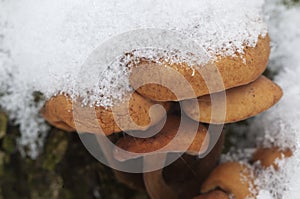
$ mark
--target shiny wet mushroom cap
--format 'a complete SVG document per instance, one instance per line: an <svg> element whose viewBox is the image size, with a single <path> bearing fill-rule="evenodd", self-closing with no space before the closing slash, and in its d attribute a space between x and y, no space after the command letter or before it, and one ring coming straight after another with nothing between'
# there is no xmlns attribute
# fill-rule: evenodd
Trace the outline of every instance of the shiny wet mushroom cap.
<svg viewBox="0 0 300 199"><path fill-rule="evenodd" d="M256 115L268 109L278 102L282 96L282 92L281 88L270 80L263 76L260 77L260 78L253 82L247 85L230 89L225 92L226 98L226 102L223 101L224 93L220 93L212 94L216 97L213 99L217 101L213 103L218 107L215 108L216 112L220 111L220 114L215 114L212 118L212 109L211 96L209 95L203 96L198 98L199 112L193 105L189 100L183 101L183 109L186 114L191 118L197 121L205 123L221 124L226 123L232 123L247 119ZM226 106L226 110L222 109L222 105ZM218 109L219 105L221 107Z"/></svg>

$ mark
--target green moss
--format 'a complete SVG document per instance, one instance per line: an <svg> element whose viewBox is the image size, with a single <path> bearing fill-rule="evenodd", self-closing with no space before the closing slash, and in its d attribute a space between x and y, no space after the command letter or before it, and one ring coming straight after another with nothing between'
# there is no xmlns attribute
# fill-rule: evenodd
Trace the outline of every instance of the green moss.
<svg viewBox="0 0 300 199"><path fill-rule="evenodd" d="M8 120L6 116L3 112L0 112L0 139L4 137L6 133L7 128L7 124Z"/></svg>
<svg viewBox="0 0 300 199"><path fill-rule="evenodd" d="M56 166L63 158L67 149L68 145L68 138L67 133L60 131L56 130L51 132L49 137L48 138L45 146L45 150L43 158L43 162L42 167L47 170L52 171L54 170Z"/></svg>
<svg viewBox="0 0 300 199"><path fill-rule="evenodd" d="M300 1L300 0L283 0L283 4L288 6L289 7L293 7L299 5Z"/></svg>
<svg viewBox="0 0 300 199"><path fill-rule="evenodd" d="M47 198L55 199L59 199L63 188L63 181L61 177L57 174L54 172L50 172L40 171L40 175L33 175L29 182L30 188L31 186L30 193L30 198L33 199L49 199Z"/></svg>
<svg viewBox="0 0 300 199"><path fill-rule="evenodd" d="M4 168L5 158L5 153L1 151L0 152L0 179L2 175L3 177L4 172Z"/></svg>
<svg viewBox="0 0 300 199"><path fill-rule="evenodd" d="M3 150L9 154L11 154L15 152L16 150L16 138L15 136L10 134L10 135L5 136L2 142L2 146Z"/></svg>

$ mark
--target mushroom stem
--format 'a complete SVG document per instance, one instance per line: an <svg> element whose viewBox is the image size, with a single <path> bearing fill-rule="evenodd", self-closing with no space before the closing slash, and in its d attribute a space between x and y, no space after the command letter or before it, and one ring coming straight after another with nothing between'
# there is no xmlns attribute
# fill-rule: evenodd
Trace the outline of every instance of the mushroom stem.
<svg viewBox="0 0 300 199"><path fill-rule="evenodd" d="M156 171L145 173L143 174L145 186L149 195L151 199L159 199L163 198L168 199L173 199L177 198L175 193L174 192L164 181L162 173L163 169L161 169Z"/></svg>
<svg viewBox="0 0 300 199"><path fill-rule="evenodd" d="M161 165L162 167L161 169L153 171L143 173L144 182L146 189L151 199L162 199L160 198L169 199L174 199L178 198L175 192L171 187L167 185L163 177L163 165ZM154 164L164 164L166 159L166 154L156 154L158 155L150 156L145 156L144 159L144 167L145 171L150 170L150 169L153 165Z"/></svg>

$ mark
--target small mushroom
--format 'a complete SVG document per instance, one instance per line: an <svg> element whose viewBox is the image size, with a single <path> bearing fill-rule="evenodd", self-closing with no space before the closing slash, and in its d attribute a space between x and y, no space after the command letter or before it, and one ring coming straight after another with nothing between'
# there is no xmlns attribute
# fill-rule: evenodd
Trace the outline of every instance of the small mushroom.
<svg viewBox="0 0 300 199"><path fill-rule="evenodd" d="M254 186L253 182L254 182L253 172L250 168L245 165L241 164L237 162L229 162L220 165L216 168L214 170L203 184L201 190L202 193L207 193L216 189L219 188L228 193L233 195L237 199L244 199L248 197L253 197L255 196L253 192Z"/></svg>
<svg viewBox="0 0 300 199"><path fill-rule="evenodd" d="M262 167L266 168L272 166L277 170L278 170L278 165L276 162L276 160L278 160L290 157L292 156L292 152L290 149L286 149L284 150L277 147L273 147L275 148L259 148L254 154L252 160L255 162L259 161Z"/></svg>
<svg viewBox="0 0 300 199"><path fill-rule="evenodd" d="M229 199L229 196L225 193L224 192L219 190L217 190L210 192L196 197L193 199Z"/></svg>
<svg viewBox="0 0 300 199"><path fill-rule="evenodd" d="M180 117L172 115L168 117L167 122L158 134L149 138L137 138L129 136L126 136L120 139L116 144L117 146L126 151L134 153L134 155L123 154L119 149L114 152L114 156L117 160L124 161L140 157L144 157L144 165L159 161L163 164L168 153L186 153L191 157L183 157L166 168L150 172L143 173L145 186L151 198L169 198L173 199L178 198L182 198L183 191L178 189L189 189L188 185L192 187L191 196L192 198L197 190L197 186L208 174L214 167L221 153L223 140L223 135L210 154L203 159L197 160L196 156L207 151L209 140L209 135L206 128L202 124L197 124L198 128L195 136L193 135L194 127L196 122L185 117L184 128L183 126L184 131L181 136L177 137L176 136L180 122ZM172 172L175 176L174 171L176 171L180 177L180 172L184 173L180 186L178 186L177 182L169 183L174 178L169 176ZM192 182L191 180L194 174L197 173L197 177L203 178ZM193 168L191 172L180 171L180 168L185 169L189 169ZM151 158L153 154L160 155L160 158L152 159ZM190 179L186 179L187 175L191 177ZM181 183L186 182L186 185ZM185 146L189 146L186 149Z"/></svg>
<svg viewBox="0 0 300 199"><path fill-rule="evenodd" d="M108 107L96 106L92 107L86 106L83 107L80 102L75 102L65 95L60 95L53 97L46 102L41 112L43 116L50 124L67 131L74 131L76 130L81 132L96 133L104 133L106 136L117 132L133 130L145 130L161 121L165 115L165 110L169 109L169 103L158 103L166 109L164 110L157 108L152 109L151 107L157 103L155 103L145 98L134 92L130 98L124 97L124 101L117 103L112 107Z"/></svg>
<svg viewBox="0 0 300 199"><path fill-rule="evenodd" d="M226 103L226 115L224 120L223 112L212 117L212 111L211 96L207 95L198 98L199 109L195 109L189 100L183 102L183 110L188 116L196 121L200 121L200 122L217 124L230 123L241 121L256 115L268 109L278 102L282 95L282 89L270 80L263 76L260 77L260 78L253 82L247 85L230 89L226 91L226 102L223 102L222 94L217 93L213 94L217 100L220 99L218 105L222 106L222 103ZM221 107L218 111L225 111ZM220 118L217 118L219 114Z"/></svg>

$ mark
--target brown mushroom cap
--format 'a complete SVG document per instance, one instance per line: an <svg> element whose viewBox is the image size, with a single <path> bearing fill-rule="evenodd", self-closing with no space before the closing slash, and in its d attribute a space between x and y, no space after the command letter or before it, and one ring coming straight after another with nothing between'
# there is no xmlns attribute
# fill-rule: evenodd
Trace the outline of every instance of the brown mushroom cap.
<svg viewBox="0 0 300 199"><path fill-rule="evenodd" d="M206 128L200 124L196 124L199 125L196 135L194 131L195 123L196 122L184 117L185 122L181 122L185 125L181 128L185 131L181 133L181 135L176 137L179 128L180 122L180 117L170 115L172 116L168 116L166 123L159 133L152 137L148 138L137 138L129 136L126 136L118 140L119 141L115 144L122 149L129 152L136 153L129 157L123 157L123 153L116 149L114 152L116 159L123 160L127 160L143 156L150 153L160 150L160 153L177 152L187 152L188 154L195 155L199 154L207 149L209 141L209 135ZM187 150L183 147L189 146ZM191 136L195 136L194 138Z"/></svg>
<svg viewBox="0 0 300 199"><path fill-rule="evenodd" d="M186 87L174 72L175 71L182 75L184 79L188 81L189 85L191 85L195 93L196 97L205 95L221 91L235 87L247 84L257 79L263 72L266 68L268 62L270 51L270 39L268 35L265 37L259 37L256 47L245 47L245 53L243 54L236 53L235 57L230 56L224 57L218 57L216 61L212 65L216 65L216 68L208 65L205 67L194 66L203 74L212 74L212 76L207 78L214 82L213 74L217 74L216 69L218 70L225 86L223 87L219 85L210 86L210 91L207 87L207 85L204 79L198 71L184 63L179 64L173 63L163 63L163 65L151 62L144 62L137 65L132 68L132 72L130 78L130 83L140 94L156 101L178 101L188 99L195 98L194 94L191 94ZM176 98L173 92L172 88L177 88L181 91ZM146 84L150 82L160 82L160 85L156 84ZM172 87L170 90L163 86L168 84Z"/></svg>
<svg viewBox="0 0 300 199"><path fill-rule="evenodd" d="M215 190L215 191L210 192L206 194L201 195L194 198L195 199L229 199L229 196L225 193L224 192L219 190Z"/></svg>
<svg viewBox="0 0 300 199"><path fill-rule="evenodd" d="M207 180L203 184L201 190L202 193L207 193L216 189L219 188L223 190L228 193L232 194L237 199L244 199L248 197L255 197L251 189L254 189L254 181L253 172L250 168L245 165L241 164L237 162L228 162L218 166L210 175Z"/></svg>
<svg viewBox="0 0 300 199"><path fill-rule="evenodd" d="M52 125L67 131L71 131L76 130L81 132L98 133L102 133L100 126L105 134L108 135L117 132L132 130L145 130L159 122L165 116L165 112L160 109L149 109L156 103L143 97L134 92L129 100L119 103L112 108L100 107L97 106L93 107L86 106L82 107L80 102L74 104L68 96L60 95L53 97L46 102L41 112L44 118ZM161 105L167 110L169 109L169 103L158 103Z"/></svg>
<svg viewBox="0 0 300 199"><path fill-rule="evenodd" d="M292 151L289 149L282 150L282 149L275 147L273 148L260 148L254 153L253 158L252 158L254 162L259 161L260 161L262 167L266 168L272 166L277 170L278 170L278 165L276 162L277 159L280 160L284 158L287 158L292 156Z"/></svg>
<svg viewBox="0 0 300 199"><path fill-rule="evenodd" d="M200 122L217 124L226 123L231 123L243 120L249 118L258 114L268 109L278 102L282 95L282 89L270 80L263 76L260 77L260 78L250 84L230 89L226 91L226 113L220 112L220 114L216 114L212 119L212 112L211 96L209 95L203 96L198 98L199 110L194 108L191 104L189 100L184 101L182 106L185 113L191 118L195 120ZM215 96L217 102L219 98L221 102L215 105L223 104L223 95L220 93L216 93ZM224 111L224 109L220 108L220 111Z"/></svg>

